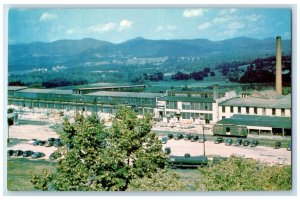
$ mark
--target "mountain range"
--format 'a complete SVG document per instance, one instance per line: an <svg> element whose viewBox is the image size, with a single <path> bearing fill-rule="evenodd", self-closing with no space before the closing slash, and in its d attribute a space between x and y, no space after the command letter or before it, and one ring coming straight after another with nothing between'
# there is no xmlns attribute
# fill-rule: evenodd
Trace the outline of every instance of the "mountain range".
<svg viewBox="0 0 300 200"><path fill-rule="evenodd" d="M224 58L223 60L230 60L253 57L263 57L267 55L275 55L276 38L257 39L242 37L218 41L213 41L205 39L191 39L169 40L150 40L139 37L118 44L89 38L78 40L59 40L49 43L37 42L26 44L13 44L8 46L8 67L9 71L22 70L27 70L38 67L50 67L59 64L69 66L75 65L80 66L81 63L102 61L114 59L120 59L138 57L144 58L148 57L196 57L204 59L209 59ZM291 54L291 40L282 40L282 50L283 54Z"/></svg>

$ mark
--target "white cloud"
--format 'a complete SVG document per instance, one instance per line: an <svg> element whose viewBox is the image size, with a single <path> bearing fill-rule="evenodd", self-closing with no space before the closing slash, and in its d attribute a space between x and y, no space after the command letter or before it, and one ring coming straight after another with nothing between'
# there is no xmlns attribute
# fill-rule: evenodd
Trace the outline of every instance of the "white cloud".
<svg viewBox="0 0 300 200"><path fill-rule="evenodd" d="M185 11L184 9L183 16L186 17L195 17L205 15L203 14L207 13L207 9L186 9Z"/></svg>
<svg viewBox="0 0 300 200"><path fill-rule="evenodd" d="M117 25L115 23L109 22L110 23L100 24L93 26L89 27L88 30L92 32L107 32L115 29Z"/></svg>
<svg viewBox="0 0 300 200"><path fill-rule="evenodd" d="M75 29L71 29L73 28L69 29L64 33L69 35L71 34L74 34L75 33Z"/></svg>
<svg viewBox="0 0 300 200"><path fill-rule="evenodd" d="M251 14L253 15L246 16L246 20L247 19L252 22L254 22L260 19L261 18L263 17L261 15Z"/></svg>
<svg viewBox="0 0 300 200"><path fill-rule="evenodd" d="M209 28L211 25L211 23L207 22L203 24L200 24L198 27L198 29L203 30Z"/></svg>
<svg viewBox="0 0 300 200"><path fill-rule="evenodd" d="M212 23L217 24L219 24L227 22L233 19L232 18L231 16L225 16L223 17L219 17L213 18Z"/></svg>
<svg viewBox="0 0 300 200"><path fill-rule="evenodd" d="M158 26L155 31L156 32L171 31L172 31L177 29L177 26L168 25L168 26L163 27L165 26Z"/></svg>
<svg viewBox="0 0 300 200"><path fill-rule="evenodd" d="M219 12L219 15L223 15L235 13L237 10L238 9L232 8L230 9L224 9Z"/></svg>
<svg viewBox="0 0 300 200"><path fill-rule="evenodd" d="M123 20L119 23L119 30L121 31L127 29L129 29L132 25L132 21L129 21L125 19Z"/></svg>
<svg viewBox="0 0 300 200"><path fill-rule="evenodd" d="M44 21L56 19L58 17L54 14L51 14L46 12L44 13L40 16L39 21Z"/></svg>
<svg viewBox="0 0 300 200"><path fill-rule="evenodd" d="M229 29L234 29L232 30L244 28L246 26L242 23L238 22L233 22L227 25L228 30Z"/></svg>

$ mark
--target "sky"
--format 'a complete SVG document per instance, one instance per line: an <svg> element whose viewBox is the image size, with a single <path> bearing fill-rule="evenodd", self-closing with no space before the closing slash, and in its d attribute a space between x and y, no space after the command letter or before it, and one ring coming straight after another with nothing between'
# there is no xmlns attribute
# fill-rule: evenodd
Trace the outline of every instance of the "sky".
<svg viewBox="0 0 300 200"><path fill-rule="evenodd" d="M15 44L37 42L50 42L63 39L75 39L92 38L117 43L138 37L155 40L160 39L196 39L201 38L216 41L238 37L248 37L261 39L280 36L284 39L291 39L291 10L282 8L222 8L196 8L184 9L178 8L150 9L143 9L139 8L131 9L127 8L119 9L73 9L21 9L10 9L8 15L8 44Z"/></svg>

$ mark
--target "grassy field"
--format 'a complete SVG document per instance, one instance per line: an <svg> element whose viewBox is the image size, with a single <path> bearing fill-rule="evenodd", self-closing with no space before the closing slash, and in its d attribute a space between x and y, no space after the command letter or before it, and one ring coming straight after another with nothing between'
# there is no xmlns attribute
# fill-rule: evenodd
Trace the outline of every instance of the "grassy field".
<svg viewBox="0 0 300 200"><path fill-rule="evenodd" d="M32 191L34 190L33 186L30 181L31 177L36 174L41 174L42 170L46 169L54 173L57 163L43 160L31 160L24 158L9 158L7 162L7 189L10 191ZM180 179L183 181L188 182L191 190L195 190L195 184L199 177L198 169L185 169L187 170L179 169L173 169L172 171L180 174Z"/></svg>
<svg viewBox="0 0 300 200"><path fill-rule="evenodd" d="M43 160L31 160L24 158L9 158L7 162L7 190L10 191L32 191L34 190L33 186L30 181L32 176L36 174L41 174L42 170L44 169L48 170L52 172L55 171L56 165L56 163Z"/></svg>

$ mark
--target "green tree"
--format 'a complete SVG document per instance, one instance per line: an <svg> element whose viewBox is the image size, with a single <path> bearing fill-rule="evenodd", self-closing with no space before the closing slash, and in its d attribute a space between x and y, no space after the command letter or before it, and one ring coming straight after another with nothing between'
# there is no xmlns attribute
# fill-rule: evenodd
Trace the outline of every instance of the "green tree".
<svg viewBox="0 0 300 200"><path fill-rule="evenodd" d="M200 180L198 183L198 188L210 191L266 191L291 190L292 184L292 177L291 166L286 165L284 166L269 166L252 159L247 159L240 157L235 156L231 156L228 160L212 166L208 168L200 168Z"/></svg>
<svg viewBox="0 0 300 200"><path fill-rule="evenodd" d="M75 118L75 122L71 123L66 119L63 124L63 130L59 133L62 139L64 146L59 149L62 157L58 162L58 166L56 172L52 174L45 171L42 175L32 177L32 182L37 190L78 191L123 191L127 189L132 180L150 176L160 168L164 168L166 161L166 157L162 150L162 146L155 133L151 132L152 123L150 115L139 119L133 111L127 108L121 108L116 115L111 128L106 128L96 115L85 117L81 114L77 114Z"/></svg>
<svg viewBox="0 0 300 200"><path fill-rule="evenodd" d="M162 170L158 170L158 172L157 173L153 173L149 178L148 176L138 179L134 179L130 184L127 191L189 191L188 184L190 184L186 181L179 181L180 176L176 173L168 171Z"/></svg>

